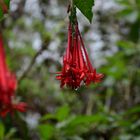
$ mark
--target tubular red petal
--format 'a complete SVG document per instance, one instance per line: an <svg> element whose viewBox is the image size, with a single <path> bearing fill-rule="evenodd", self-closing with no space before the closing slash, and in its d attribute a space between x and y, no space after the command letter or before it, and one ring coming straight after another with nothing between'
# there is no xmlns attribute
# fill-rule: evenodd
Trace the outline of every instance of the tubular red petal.
<svg viewBox="0 0 140 140"><path fill-rule="evenodd" d="M9 113L13 114L14 108L15 108L20 111L24 111L25 104L19 104L14 106L12 105L12 101L15 96L14 93L16 89L17 85L17 81L15 75L10 72L8 68L6 63L6 59L3 45L3 40L1 34L0 36L0 116L6 116L8 112Z"/></svg>
<svg viewBox="0 0 140 140"><path fill-rule="evenodd" d="M27 104L23 102L21 102L17 104L13 104L12 106L13 110L17 110L21 112L25 112L27 108Z"/></svg>

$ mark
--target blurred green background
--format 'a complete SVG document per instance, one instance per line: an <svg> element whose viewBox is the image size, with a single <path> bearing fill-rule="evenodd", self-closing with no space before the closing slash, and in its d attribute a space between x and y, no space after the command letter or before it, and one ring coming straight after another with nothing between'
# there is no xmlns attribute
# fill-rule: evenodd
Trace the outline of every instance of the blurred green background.
<svg viewBox="0 0 140 140"><path fill-rule="evenodd" d="M80 29L94 67L96 67L98 72L102 73L106 76L100 84L92 84L88 87L82 87L76 91L65 88L60 90L59 83L55 78L55 72L60 71L62 63L62 58L67 42L67 27L68 23L67 10L68 1L64 0L11 0L11 5L10 12L2 22L1 24L5 41L5 47L7 54L7 61L11 70L16 73L19 83L17 93L19 100L27 102L29 107L28 111L25 114L17 113L12 117L8 116L4 119L0 118L0 140L140 140L140 55L140 0L96 0L93 10L94 12L94 17L91 25L88 21L78 10L77 13Z"/></svg>

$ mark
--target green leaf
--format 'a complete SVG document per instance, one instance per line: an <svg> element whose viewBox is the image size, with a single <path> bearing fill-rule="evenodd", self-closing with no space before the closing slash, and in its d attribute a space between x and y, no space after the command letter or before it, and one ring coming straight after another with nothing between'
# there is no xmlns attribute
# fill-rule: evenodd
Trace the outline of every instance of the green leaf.
<svg viewBox="0 0 140 140"><path fill-rule="evenodd" d="M4 136L5 129L2 123L0 123L0 140L1 140L5 137Z"/></svg>
<svg viewBox="0 0 140 140"><path fill-rule="evenodd" d="M101 114L95 114L93 115L89 115L91 116L85 115L81 115L70 117L64 121L59 123L57 126L57 129L62 130L60 131L64 131L62 132L66 134L65 135L69 136L77 134L80 135L81 133L85 133L88 132L91 127L92 126L96 126L100 124L107 124L110 120L110 119L107 115Z"/></svg>
<svg viewBox="0 0 140 140"><path fill-rule="evenodd" d="M4 18L4 14L1 6L0 4L0 21ZM4 2L9 9L10 4L10 0L4 0Z"/></svg>
<svg viewBox="0 0 140 140"><path fill-rule="evenodd" d="M3 16L3 12L1 6L0 8L0 22L2 20Z"/></svg>
<svg viewBox="0 0 140 140"><path fill-rule="evenodd" d="M16 128L11 128L8 132L9 133L5 133L7 134L3 137L8 140L9 139L11 139L17 131ZM14 138L14 140L15 140L15 139Z"/></svg>
<svg viewBox="0 0 140 140"><path fill-rule="evenodd" d="M83 14L89 21L91 24L93 15L92 8L94 4L94 0L74 0L74 2L76 6Z"/></svg>
<svg viewBox="0 0 140 140"><path fill-rule="evenodd" d="M125 115L129 115L127 114L131 115L129 114L139 113L140 111L140 106L136 106L132 108L131 108L125 112Z"/></svg>
<svg viewBox="0 0 140 140"><path fill-rule="evenodd" d="M10 4L10 0L4 0L4 1L7 6L8 8Z"/></svg>
<svg viewBox="0 0 140 140"><path fill-rule="evenodd" d="M70 111L68 106L63 106L59 108L56 113L57 119L60 121L62 121L68 117L69 113L69 111Z"/></svg>
<svg viewBox="0 0 140 140"><path fill-rule="evenodd" d="M51 140L49 139L53 136L54 132L54 127L53 126L48 124L49 125L40 125L39 128L39 132L41 136L42 140Z"/></svg>
<svg viewBox="0 0 140 140"><path fill-rule="evenodd" d="M46 121L52 119L57 119L57 116L56 116L52 114L48 114L44 115L43 117L41 117L40 121Z"/></svg>
<svg viewBox="0 0 140 140"><path fill-rule="evenodd" d="M79 116L81 115L75 117L69 124L69 125L74 126L82 124L98 123L102 122L103 123L109 122L108 121L108 117L101 114L95 114L97 115L85 116L87 115L83 116Z"/></svg>

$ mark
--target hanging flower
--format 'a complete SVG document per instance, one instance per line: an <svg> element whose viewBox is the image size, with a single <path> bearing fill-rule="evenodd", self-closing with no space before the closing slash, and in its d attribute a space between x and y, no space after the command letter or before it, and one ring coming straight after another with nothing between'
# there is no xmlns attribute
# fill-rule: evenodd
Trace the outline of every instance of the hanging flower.
<svg viewBox="0 0 140 140"><path fill-rule="evenodd" d="M103 77L103 74L99 74L97 73L95 68L92 65L89 59L83 40L79 31L78 24L76 20L76 24L74 26L70 23L69 22L68 35L68 46L67 46L65 55L63 57L63 67L61 72L58 72L56 78L61 81L61 88L65 86L75 89L79 88L82 84L88 85L93 82L94 83L100 82Z"/></svg>
<svg viewBox="0 0 140 140"><path fill-rule="evenodd" d="M6 64L6 59L3 46L3 40L1 34L0 37L0 116L4 117L5 115L6 117L7 113L9 113L13 114L13 111L16 110L23 112L25 112L27 106L24 102L23 104L22 102L17 104L13 103L14 97L15 97L14 93L16 89L17 85L17 83L15 75L12 74L9 70Z"/></svg>

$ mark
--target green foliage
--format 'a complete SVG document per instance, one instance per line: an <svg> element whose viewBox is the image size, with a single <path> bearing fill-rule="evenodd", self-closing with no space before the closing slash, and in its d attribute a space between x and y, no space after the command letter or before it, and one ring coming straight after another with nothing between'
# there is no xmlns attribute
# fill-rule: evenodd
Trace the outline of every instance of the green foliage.
<svg viewBox="0 0 140 140"><path fill-rule="evenodd" d="M138 0L130 1L116 0L117 1L121 4L122 4L123 9L118 12L118 16L125 19L127 21L129 22L127 23L132 23L132 27L130 29L130 34L128 35L129 39L130 39L135 42L137 42L139 37L139 31L137 29L139 28L140 22L140 1Z"/></svg>
<svg viewBox="0 0 140 140"><path fill-rule="evenodd" d="M0 21L4 18L4 14L2 9L2 5L0 5ZM4 2L5 4L9 9L10 4L10 0L3 0L5 1L2 0L3 4Z"/></svg>
<svg viewBox="0 0 140 140"><path fill-rule="evenodd" d="M40 120L43 123L43 122L47 122L45 126L45 124L42 124L39 126L40 131L40 135L44 138L45 137L44 134L46 134L48 138L48 135L50 139L56 139L54 140L61 139L64 137L68 138L69 137L74 137L74 136L83 134L87 132L94 126L96 127L97 125L102 124L102 125L111 122L112 118L108 116L103 113L92 115L76 115L78 116L72 115L72 116L67 112L71 109L65 106L58 108L58 109L55 114L48 114L42 117ZM52 120L52 121L55 120L57 121L57 124L55 125L51 123L48 122ZM49 126L49 131L47 131L47 130ZM62 119L60 119L60 115L61 117ZM53 136L52 134L53 132Z"/></svg>
<svg viewBox="0 0 140 140"><path fill-rule="evenodd" d="M9 8L10 4L10 0L4 0L5 3Z"/></svg>
<svg viewBox="0 0 140 140"><path fill-rule="evenodd" d="M3 17L3 12L1 6L0 9L0 21Z"/></svg>
<svg viewBox="0 0 140 140"><path fill-rule="evenodd" d="M54 134L53 130L53 126L49 125L40 125L38 129L39 129L40 135L41 133L42 139L40 140L50 140L50 139L53 135Z"/></svg>
<svg viewBox="0 0 140 140"><path fill-rule="evenodd" d="M69 107L68 106L64 106L60 108L59 108L56 113L56 114L58 121L62 121L66 119L68 117L69 113Z"/></svg>
<svg viewBox="0 0 140 140"><path fill-rule="evenodd" d="M3 123L1 121L0 124L0 140L16 140L13 138L16 131L16 129L14 128L12 128L7 132L5 127Z"/></svg>
<svg viewBox="0 0 140 140"><path fill-rule="evenodd" d="M2 123L0 123L0 139L2 140L4 137L5 129Z"/></svg>
<svg viewBox="0 0 140 140"><path fill-rule="evenodd" d="M93 16L92 8L94 4L94 0L74 0L74 2L77 7L89 21L91 24Z"/></svg>

